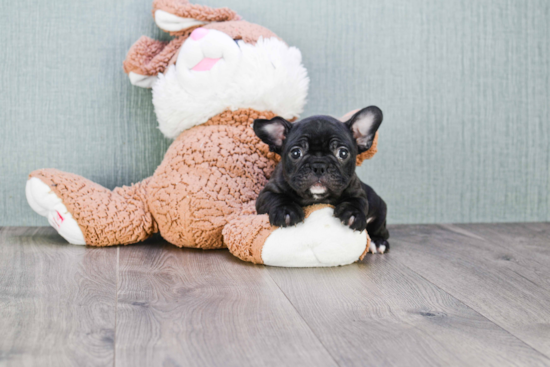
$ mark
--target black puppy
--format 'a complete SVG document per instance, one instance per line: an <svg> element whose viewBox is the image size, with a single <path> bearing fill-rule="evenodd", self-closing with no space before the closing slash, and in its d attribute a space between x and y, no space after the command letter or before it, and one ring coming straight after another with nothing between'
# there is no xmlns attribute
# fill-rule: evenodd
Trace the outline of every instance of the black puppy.
<svg viewBox="0 0 550 367"><path fill-rule="evenodd" d="M386 204L375 192L372 188L360 181L355 172L357 154L367 151L371 146L383 118L382 111L377 107L371 106L356 112L346 123L329 116L313 116L292 124L279 116L270 120L256 119L253 126L256 135L269 146L270 150L280 155L281 159L267 185L261 192L256 202L257 214L268 213L271 225L285 227L294 225L304 220L303 206L322 203L335 206L334 215L353 230L362 231L366 229L378 251L383 252L389 250L389 233L386 227Z"/></svg>

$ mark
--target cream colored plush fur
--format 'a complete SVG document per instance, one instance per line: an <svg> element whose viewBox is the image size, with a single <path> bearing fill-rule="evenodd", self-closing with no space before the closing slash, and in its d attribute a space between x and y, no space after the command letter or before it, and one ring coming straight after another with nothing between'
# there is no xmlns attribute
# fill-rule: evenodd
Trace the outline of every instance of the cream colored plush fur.
<svg viewBox="0 0 550 367"><path fill-rule="evenodd" d="M228 109L251 108L260 111L270 111L287 119L297 118L302 111L306 100L309 81L306 71L301 62L301 53L297 48L288 46L277 38L264 39L262 36L254 45L240 41L236 42L225 34L216 30L210 30L207 36L197 41L189 38L184 42L175 65L170 66L165 74L159 74L159 79L153 86L153 101L158 119L160 129L167 138L175 138L183 131L197 125L201 124L209 118ZM209 71L194 71L190 69L204 57L222 59Z"/></svg>

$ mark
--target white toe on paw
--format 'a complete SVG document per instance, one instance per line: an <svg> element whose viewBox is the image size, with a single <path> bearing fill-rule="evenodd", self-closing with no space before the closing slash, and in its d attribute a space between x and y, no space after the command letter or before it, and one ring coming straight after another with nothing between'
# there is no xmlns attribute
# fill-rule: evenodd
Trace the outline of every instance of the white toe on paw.
<svg viewBox="0 0 550 367"><path fill-rule="evenodd" d="M86 243L81 230L76 221L58 196L51 190L49 186L36 177L32 177L27 181L26 188L26 195L28 203L35 212L42 216L47 217L49 224L58 231L58 233L70 243L74 245L85 245Z"/></svg>
<svg viewBox="0 0 550 367"><path fill-rule="evenodd" d="M386 241L382 241L382 244L381 244L377 246L375 242L376 241L371 240L369 247L369 251L367 252L371 252L373 254L384 254L389 247L388 243Z"/></svg>
<svg viewBox="0 0 550 367"><path fill-rule="evenodd" d="M372 252L370 253L376 254L378 252L375 244L371 239L369 247L369 252Z"/></svg>

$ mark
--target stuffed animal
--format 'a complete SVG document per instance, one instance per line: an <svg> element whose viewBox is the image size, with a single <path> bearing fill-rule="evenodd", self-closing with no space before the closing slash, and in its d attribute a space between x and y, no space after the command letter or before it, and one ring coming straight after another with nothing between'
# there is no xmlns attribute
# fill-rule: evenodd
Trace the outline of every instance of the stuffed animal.
<svg viewBox="0 0 550 367"><path fill-rule="evenodd" d="M174 140L153 176L132 185L109 190L80 176L51 169L43 169L32 172L26 185L26 196L31 207L39 214L47 217L50 224L71 244L97 246L125 245L140 242L158 232L169 242L179 247L210 249L229 248L232 253L245 261L278 266L330 266L347 264L359 260L369 249L368 235L364 232L354 232L332 216L332 208L320 206L306 208L307 217L303 223L291 228L275 228L270 226L267 216L257 216L255 210L255 199L269 178L279 158L255 136L251 125L256 118L268 119L279 116L295 121L304 108L309 80L298 49L290 47L270 30L243 20L232 10L225 8L217 9L191 4L186 0L154 0L153 16L157 25L175 37L169 42L160 42L143 36L131 48L123 65L132 84L142 87L152 87L153 102L160 129L165 136ZM376 153L376 140L372 148L358 157L358 164Z"/></svg>

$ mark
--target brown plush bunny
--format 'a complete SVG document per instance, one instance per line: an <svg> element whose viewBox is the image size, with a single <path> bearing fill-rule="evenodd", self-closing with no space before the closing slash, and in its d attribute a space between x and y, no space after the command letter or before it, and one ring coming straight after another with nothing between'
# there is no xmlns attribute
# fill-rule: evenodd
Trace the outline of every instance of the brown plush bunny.
<svg viewBox="0 0 550 367"><path fill-rule="evenodd" d="M316 266L339 265L356 261L368 249L366 233L356 233L341 224L325 219L332 218L330 207L319 210L324 216L308 222L325 224L323 228L308 227L306 219L300 233L313 230L326 236L319 243L307 244L307 256L290 251L262 257L264 241L286 241L285 229L270 228L265 222L266 217L255 215L254 203L257 196L266 183L278 160L255 135L250 125L257 118L268 119L278 115L290 120L296 119L302 111L307 96L308 78L298 49L290 47L272 32L260 26L243 21L234 11L190 4L185 0L154 0L153 15L158 26L176 37L166 43L142 37L131 47L123 67L134 85L153 88L153 101L160 129L167 137L175 139L153 176L133 185L110 190L77 175L52 169L37 170L31 173L26 188L28 202L37 213L47 217L50 223L69 243L102 246L137 243L158 232L169 242L177 246L210 249L229 247L234 254L247 261L285 266ZM358 157L358 163L374 154L377 148L375 143L372 148ZM356 251L343 257L338 255L342 247L351 247ZM339 233L339 240L326 243L331 233ZM309 218L317 214L308 208Z"/></svg>

